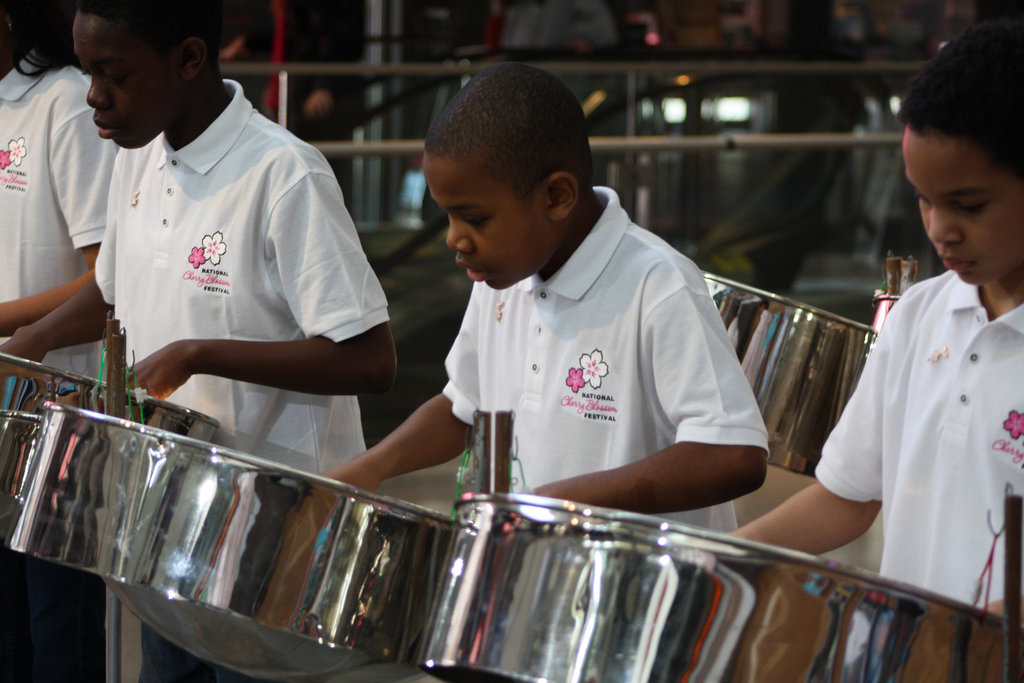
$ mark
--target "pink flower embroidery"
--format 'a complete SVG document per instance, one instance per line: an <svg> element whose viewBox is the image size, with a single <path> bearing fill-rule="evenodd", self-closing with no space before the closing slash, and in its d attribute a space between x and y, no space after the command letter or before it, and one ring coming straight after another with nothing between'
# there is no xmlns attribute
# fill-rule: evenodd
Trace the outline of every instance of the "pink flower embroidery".
<svg viewBox="0 0 1024 683"><path fill-rule="evenodd" d="M219 265L222 256L226 250L226 245L223 241L223 236L222 232L218 231L211 235L203 236L202 243L204 250L204 255L205 259L210 261L214 266Z"/></svg>
<svg viewBox="0 0 1024 683"><path fill-rule="evenodd" d="M1011 410L1008 418L1003 425L1004 429L1010 432L1012 438L1015 439L1019 438L1024 432L1024 414L1019 413Z"/></svg>
<svg viewBox="0 0 1024 683"><path fill-rule="evenodd" d="M201 247L193 247L190 255L188 259L192 266L197 269L207 261L204 255L204 249Z"/></svg>
<svg viewBox="0 0 1024 683"><path fill-rule="evenodd" d="M10 161L16 166L20 166L21 162L28 152L25 143L25 138L22 137L16 140L11 140L8 145L10 157Z"/></svg>
<svg viewBox="0 0 1024 683"><path fill-rule="evenodd" d="M10 155L9 151L3 150L5 151L0 151L0 170L5 170L9 166L11 162Z"/></svg>
<svg viewBox="0 0 1024 683"><path fill-rule="evenodd" d="M583 354L580 358L580 364L582 368L584 379L595 389L599 389L602 383L602 378L608 374L608 366L603 360L603 353L599 350L595 349L589 354Z"/></svg>
<svg viewBox="0 0 1024 683"><path fill-rule="evenodd" d="M570 387L574 393L577 393L586 383L583 377L583 370L578 368L569 368L569 374L566 380L566 385Z"/></svg>

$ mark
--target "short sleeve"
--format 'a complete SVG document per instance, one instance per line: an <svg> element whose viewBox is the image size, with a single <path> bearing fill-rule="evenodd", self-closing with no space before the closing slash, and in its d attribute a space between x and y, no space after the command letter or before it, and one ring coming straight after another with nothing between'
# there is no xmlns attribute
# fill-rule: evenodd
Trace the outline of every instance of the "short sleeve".
<svg viewBox="0 0 1024 683"><path fill-rule="evenodd" d="M819 482L834 494L846 499L860 501L881 500L883 492L882 473L884 411L884 379L890 353L892 335L881 334L869 355L857 384L836 425L823 446L821 459L815 468L815 475ZM891 316L887 325L894 320Z"/></svg>
<svg viewBox="0 0 1024 683"><path fill-rule="evenodd" d="M704 291L696 291L689 282L650 307L643 321L643 362L652 363L645 374L653 378L654 392L660 408L676 430L676 440L725 445L748 445L767 448L767 433L757 404L735 352L729 343L719 313ZM670 291L656 281L647 285L652 292Z"/></svg>
<svg viewBox="0 0 1024 683"><path fill-rule="evenodd" d="M86 109L76 114L55 131L50 158L50 171L59 204L68 224L69 235L75 247L80 248L98 243L102 240L106 223L106 210L111 174L117 150L115 143L100 138L91 117L91 110Z"/></svg>
<svg viewBox="0 0 1024 683"><path fill-rule="evenodd" d="M480 284L475 284L458 333L446 358L445 365L449 380L443 391L444 395L452 402L454 416L467 424L472 424L474 412L480 404L480 388L478 342L477 327L479 323L482 292Z"/></svg>
<svg viewBox="0 0 1024 683"><path fill-rule="evenodd" d="M325 173L313 172L304 175L273 203L268 221L266 242L268 274L285 299L301 330L308 336L323 336L336 342L356 336L388 320L387 303L383 290L361 246L356 229L335 179Z"/></svg>

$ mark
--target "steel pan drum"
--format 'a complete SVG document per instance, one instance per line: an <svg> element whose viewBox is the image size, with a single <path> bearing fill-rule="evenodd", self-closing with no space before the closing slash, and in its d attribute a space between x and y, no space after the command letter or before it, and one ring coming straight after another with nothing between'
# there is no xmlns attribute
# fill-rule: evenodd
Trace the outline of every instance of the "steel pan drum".
<svg viewBox="0 0 1024 683"><path fill-rule="evenodd" d="M101 408L102 400L97 380L0 353L0 471L0 543L5 540L21 505L21 489L28 475L30 449L40 421L38 413L48 400L82 407ZM203 414L166 401L146 397L141 403L135 402L130 406L132 417L153 427L203 440L211 439L218 425L217 420Z"/></svg>
<svg viewBox="0 0 1024 683"><path fill-rule="evenodd" d="M705 274L705 279L752 387L769 433L769 462L799 472L811 474L821 455L821 449L851 394L875 339L875 333L871 327L788 299L713 275Z"/></svg>
<svg viewBox="0 0 1024 683"><path fill-rule="evenodd" d="M1000 681L1003 632L998 619L983 621L973 608L871 574L804 555L652 517L533 496L476 494L464 497L457 505L456 531L443 584L421 655L426 669L449 681L652 682L874 681Z"/></svg>
<svg viewBox="0 0 1024 683"><path fill-rule="evenodd" d="M21 495L27 473L30 450L34 442L41 419L38 415L16 411L0 410L0 544L6 539L13 522L21 507Z"/></svg>
<svg viewBox="0 0 1024 683"><path fill-rule="evenodd" d="M263 679L368 681L435 680L412 665L429 604L439 584L438 572L452 533L452 521L436 513L192 439L107 416L51 403L45 406L39 441L33 451L33 470L26 487L25 505L8 542L16 550L99 574L126 605L163 636L201 658Z"/></svg>

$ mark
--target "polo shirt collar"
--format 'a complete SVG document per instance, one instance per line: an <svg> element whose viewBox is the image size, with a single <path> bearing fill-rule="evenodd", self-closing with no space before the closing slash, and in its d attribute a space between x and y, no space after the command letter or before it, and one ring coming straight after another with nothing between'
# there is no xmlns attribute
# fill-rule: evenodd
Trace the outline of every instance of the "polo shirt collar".
<svg viewBox="0 0 1024 683"><path fill-rule="evenodd" d="M17 68L12 68L11 71L0 80L0 101L9 101L11 102L19 100L39 81L39 75L31 76L26 75L17 70ZM28 61L27 57L20 62L20 68L30 71L39 68Z"/></svg>
<svg viewBox="0 0 1024 683"><path fill-rule="evenodd" d="M180 149L175 150L170 146L165 137L161 136L163 151L158 163L158 168L163 168L169 157L174 157L198 173L206 174L227 154L241 134L253 114L253 107L245 97L239 83L225 79L224 84L232 91L232 99L224 110L197 138Z"/></svg>
<svg viewBox="0 0 1024 683"><path fill-rule="evenodd" d="M562 267L547 281L535 274L516 285L527 292L543 287L559 296L574 300L582 298L607 266L631 222L626 212L621 206L617 194L609 188L594 187L599 200L605 207L600 217L583 241Z"/></svg>
<svg viewBox="0 0 1024 683"><path fill-rule="evenodd" d="M978 286L968 284L954 276L951 293L947 300L947 311L951 314L961 311L969 311L981 310L984 314L984 307L980 299L980 295ZM1024 335L1024 305L1021 305L997 318L994 322L1007 326Z"/></svg>

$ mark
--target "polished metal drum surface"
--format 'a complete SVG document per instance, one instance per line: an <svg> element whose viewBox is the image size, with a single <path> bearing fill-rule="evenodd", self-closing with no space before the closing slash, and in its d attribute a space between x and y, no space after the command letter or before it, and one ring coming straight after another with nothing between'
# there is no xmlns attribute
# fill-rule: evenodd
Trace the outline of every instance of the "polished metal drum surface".
<svg viewBox="0 0 1024 683"><path fill-rule="evenodd" d="M705 279L752 387L769 433L769 462L799 472L811 474L820 457L822 447L847 402L875 340L875 333L871 327L785 298L710 274L705 274Z"/></svg>
<svg viewBox="0 0 1024 683"><path fill-rule="evenodd" d="M104 413L102 386L98 380L6 354L0 353L0 409L33 413L40 411L46 402L54 402ZM170 402L146 396L140 402L129 397L124 411L133 420L154 427L201 440L209 440L219 425L218 421L209 416Z"/></svg>
<svg viewBox="0 0 1024 683"><path fill-rule="evenodd" d="M644 515L620 512L539 497L494 494L466 496L457 505L456 531L443 584L420 656L426 669L449 681L614 682L635 683L809 681L856 683L875 681L1000 681L1003 633L998 618L983 619L975 609L868 573L804 555Z"/></svg>
<svg viewBox="0 0 1024 683"><path fill-rule="evenodd" d="M0 543L4 542L21 507L21 495L27 474L30 451L38 431L41 417L35 414L16 411L0 410Z"/></svg>
<svg viewBox="0 0 1024 683"><path fill-rule="evenodd" d="M31 447L40 421L38 413L48 401L95 409L102 408L102 393L96 380L5 354L0 354L0 469L0 542L4 542L21 506L21 489L29 473L31 461ZM154 427L205 441L212 437L219 423L211 417L166 401L145 397L141 402L133 401L125 406L125 411L134 419Z"/></svg>
<svg viewBox="0 0 1024 683"><path fill-rule="evenodd" d="M8 541L13 549L99 574L126 605L162 635L201 658L263 679L371 681L434 680L412 664L453 526L446 516L189 438L88 411L50 403L45 406L22 511Z"/></svg>

